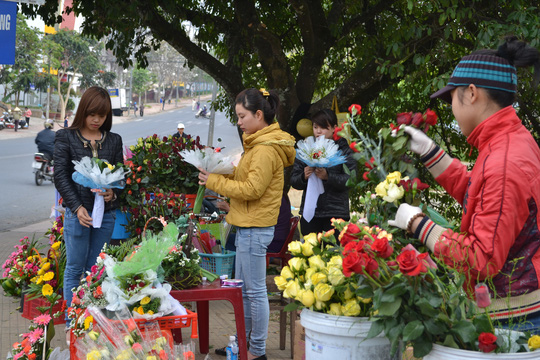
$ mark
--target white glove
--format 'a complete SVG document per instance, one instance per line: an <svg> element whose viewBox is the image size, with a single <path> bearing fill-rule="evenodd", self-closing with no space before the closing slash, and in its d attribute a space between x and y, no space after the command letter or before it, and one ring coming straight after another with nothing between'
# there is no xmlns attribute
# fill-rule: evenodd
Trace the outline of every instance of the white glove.
<svg viewBox="0 0 540 360"><path fill-rule="evenodd" d="M423 156L428 153L435 144L431 138L430 138L424 133L422 131L410 126L404 126L404 132L408 134L410 137L409 145L410 143L410 150L419 155Z"/></svg>
<svg viewBox="0 0 540 360"><path fill-rule="evenodd" d="M418 214L423 214L421 208L410 205L406 203L402 203L399 207L394 220L389 220L388 223L391 226L397 227L402 229L408 231L408 227L409 223L414 216Z"/></svg>

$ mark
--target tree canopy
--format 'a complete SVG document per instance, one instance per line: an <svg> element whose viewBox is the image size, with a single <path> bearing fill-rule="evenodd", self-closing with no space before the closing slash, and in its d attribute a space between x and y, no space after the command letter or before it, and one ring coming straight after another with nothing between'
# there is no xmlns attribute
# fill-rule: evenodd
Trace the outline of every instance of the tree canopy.
<svg viewBox="0 0 540 360"><path fill-rule="evenodd" d="M535 1L509 0L494 1L480 0L436 0L428 1L406 0L269 0L265 1L179 0L98 0L92 1L74 0L72 10L85 18L82 33L106 40L106 45L123 65L133 62L133 55L139 64L145 65L147 53L165 41L186 58L189 66L197 66L216 80L226 92L220 106L228 106L238 92L247 87L264 87L278 90L283 105L278 116L282 128L295 130L290 124L310 111L330 106L335 95L343 112L351 102L364 106L367 122L374 123L374 114L386 117L401 111L424 110L429 104L428 94L440 88L460 57L478 48L495 48L504 34L514 33L536 47L540 38L538 11ZM57 0L46 0L44 6L21 4L23 11L28 14L39 13L49 24L56 20ZM525 87L520 103L531 127L538 129L530 101L538 102Z"/></svg>

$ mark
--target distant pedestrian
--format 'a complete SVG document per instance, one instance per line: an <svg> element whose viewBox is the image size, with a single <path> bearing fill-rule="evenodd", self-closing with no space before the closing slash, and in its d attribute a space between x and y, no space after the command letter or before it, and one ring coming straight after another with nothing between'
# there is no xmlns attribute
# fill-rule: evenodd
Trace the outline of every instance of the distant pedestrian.
<svg viewBox="0 0 540 360"><path fill-rule="evenodd" d="M187 135L184 133L185 127L183 123L179 123L177 126L177 133L173 134L173 137L181 139L187 139Z"/></svg>
<svg viewBox="0 0 540 360"><path fill-rule="evenodd" d="M160 98L160 102L162 105L162 110L164 110L165 102L163 97Z"/></svg>
<svg viewBox="0 0 540 360"><path fill-rule="evenodd" d="M29 124L30 118L32 114L31 110L27 107L25 107L25 112L24 114L26 122L26 125L29 126Z"/></svg>
<svg viewBox="0 0 540 360"><path fill-rule="evenodd" d="M196 106L197 112L199 110L200 106L200 102L198 101L196 102Z"/></svg>
<svg viewBox="0 0 540 360"><path fill-rule="evenodd" d="M21 117L21 110L17 107L16 107L13 112L13 117L15 125L15 132L19 131L18 130L19 124Z"/></svg>
<svg viewBox="0 0 540 360"><path fill-rule="evenodd" d="M194 99L192 99L192 111L194 111L196 106L196 100Z"/></svg>
<svg viewBox="0 0 540 360"><path fill-rule="evenodd" d="M140 116L143 117L144 111L144 105L142 102L140 105Z"/></svg>
<svg viewBox="0 0 540 360"><path fill-rule="evenodd" d="M64 128L68 128L69 124L68 123L69 115L66 115L64 119Z"/></svg>

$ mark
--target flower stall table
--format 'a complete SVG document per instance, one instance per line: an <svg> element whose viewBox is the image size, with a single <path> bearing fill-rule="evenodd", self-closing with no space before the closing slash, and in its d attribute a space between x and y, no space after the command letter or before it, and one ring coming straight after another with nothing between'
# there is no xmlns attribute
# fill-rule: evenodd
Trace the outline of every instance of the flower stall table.
<svg viewBox="0 0 540 360"><path fill-rule="evenodd" d="M209 301L216 300L227 300L231 302L234 311L238 341L240 359L247 359L247 344L245 334L244 312L241 288L227 287L221 287L218 279L213 282L208 284L203 284L189 289L181 290L171 290L170 295L181 302L186 302L195 301L197 304L197 308L199 332L199 348L201 353L209 353Z"/></svg>

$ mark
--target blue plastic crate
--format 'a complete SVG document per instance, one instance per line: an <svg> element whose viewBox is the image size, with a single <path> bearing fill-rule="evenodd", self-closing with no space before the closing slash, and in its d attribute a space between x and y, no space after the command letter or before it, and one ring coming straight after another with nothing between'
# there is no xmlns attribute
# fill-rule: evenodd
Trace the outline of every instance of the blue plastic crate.
<svg viewBox="0 0 540 360"><path fill-rule="evenodd" d="M200 253L201 261L201 267L206 270L214 274L219 275L228 275L229 278L232 278L234 262L235 258L235 252L226 250L223 254L210 254Z"/></svg>

